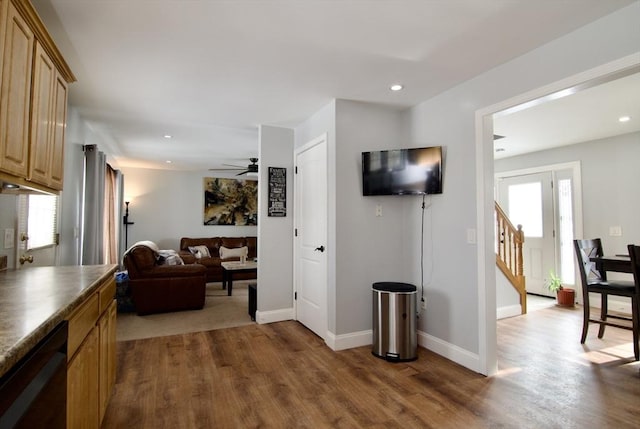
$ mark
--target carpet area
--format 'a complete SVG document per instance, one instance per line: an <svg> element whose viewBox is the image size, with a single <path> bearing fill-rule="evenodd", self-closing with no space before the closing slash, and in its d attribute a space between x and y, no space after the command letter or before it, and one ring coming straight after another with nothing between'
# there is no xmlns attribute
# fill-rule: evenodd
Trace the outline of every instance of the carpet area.
<svg viewBox="0 0 640 429"><path fill-rule="evenodd" d="M117 317L117 341L124 341L220 329L246 325L254 323L248 314L248 291L247 286L250 281L234 281L233 294L230 298L226 290L222 290L221 283L208 283L206 287L205 307L201 310L185 311L139 316L135 313L119 313Z"/></svg>

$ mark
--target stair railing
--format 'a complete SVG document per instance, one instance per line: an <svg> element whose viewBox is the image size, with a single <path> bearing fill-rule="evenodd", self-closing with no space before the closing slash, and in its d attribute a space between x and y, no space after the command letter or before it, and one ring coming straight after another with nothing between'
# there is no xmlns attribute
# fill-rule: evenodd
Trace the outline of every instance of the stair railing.
<svg viewBox="0 0 640 429"><path fill-rule="evenodd" d="M495 206L496 232L495 238L496 264L507 278L519 295L522 314L526 314L526 289L525 278L523 274L523 255L522 248L524 241L524 233L522 229L522 225L514 226L496 201Z"/></svg>

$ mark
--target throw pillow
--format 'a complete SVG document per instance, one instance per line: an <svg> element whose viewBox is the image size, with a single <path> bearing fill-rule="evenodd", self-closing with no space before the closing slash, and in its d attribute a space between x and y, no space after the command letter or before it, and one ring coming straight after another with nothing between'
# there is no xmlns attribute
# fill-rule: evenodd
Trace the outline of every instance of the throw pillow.
<svg viewBox="0 0 640 429"><path fill-rule="evenodd" d="M238 248L228 248L221 246L219 251L221 260L227 259L237 257L235 258L240 258L243 256L246 258L248 254L248 247L246 246Z"/></svg>
<svg viewBox="0 0 640 429"><path fill-rule="evenodd" d="M159 265L185 265L182 259L175 250L168 249L170 250L159 250Z"/></svg>
<svg viewBox="0 0 640 429"><path fill-rule="evenodd" d="M195 246L189 247L189 251L197 258L195 259L200 259L204 257L210 257L210 254L208 248L204 245L198 245L200 246Z"/></svg>

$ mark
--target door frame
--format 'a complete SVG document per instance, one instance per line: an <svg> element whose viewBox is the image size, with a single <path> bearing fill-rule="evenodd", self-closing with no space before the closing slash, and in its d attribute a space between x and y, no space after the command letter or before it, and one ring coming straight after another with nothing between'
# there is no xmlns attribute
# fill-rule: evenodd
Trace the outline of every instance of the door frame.
<svg viewBox="0 0 640 429"><path fill-rule="evenodd" d="M571 161L571 162L552 164L527 168L494 173L494 185L496 189L496 196L500 195L497 185L498 180L513 177L549 172L551 173L554 187L552 191L553 207L554 228L557 232L558 220L557 195L558 194L556 172L562 170L571 170L572 174L573 187L572 192L573 218L573 233L574 237L581 237L583 233L582 192L581 165L579 161ZM574 271L574 282L572 287L576 288L576 298L580 304L582 300L581 287L577 267ZM554 239L555 259L554 263L558 267L560 260L559 238L557 233Z"/></svg>
<svg viewBox="0 0 640 429"><path fill-rule="evenodd" d="M299 193L298 177L295 171L297 167L297 159L300 154L318 145L324 145L326 168L327 175L324 179L327 184L327 211L325 215L327 219L325 234L325 245L328 244L328 227L329 223L328 204L329 191L328 188L328 133L324 133L294 150L294 188L293 192L294 206L294 213L293 218L294 232L297 227L299 220L299 214L297 209L299 198ZM298 284L299 254L297 239L295 232L293 235L293 288L292 295L294 320L298 321L298 304L296 297L299 288ZM327 254L325 267L324 306L322 317L322 324L324 335L322 335L323 341L327 342L329 334L328 313L329 300L328 291L328 277L329 273L328 264L328 252ZM327 245L327 252L330 250Z"/></svg>
<svg viewBox="0 0 640 429"><path fill-rule="evenodd" d="M518 95L492 105L476 110L475 115L476 183L476 202L478 309L478 372L489 376L497 373L497 338L495 258L493 247L494 228L493 221L494 206L493 189L493 115L521 110L540 103L551 97L556 97L560 94L575 92L626 76L640 71L640 57L635 53L627 56L573 75L569 77Z"/></svg>

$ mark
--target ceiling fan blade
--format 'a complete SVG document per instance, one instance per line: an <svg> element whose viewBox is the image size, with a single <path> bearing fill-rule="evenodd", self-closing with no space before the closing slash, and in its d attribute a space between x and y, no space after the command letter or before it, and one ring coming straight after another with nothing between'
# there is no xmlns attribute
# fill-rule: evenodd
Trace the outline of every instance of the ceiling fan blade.
<svg viewBox="0 0 640 429"><path fill-rule="evenodd" d="M209 171L235 171L244 169L247 167L243 167L241 168L213 168L207 170Z"/></svg>
<svg viewBox="0 0 640 429"><path fill-rule="evenodd" d="M223 166L234 167L238 169L244 169L247 167L245 166L244 166L229 164L224 163L222 164Z"/></svg>
<svg viewBox="0 0 640 429"><path fill-rule="evenodd" d="M238 176L245 174L249 172L249 170L244 170L246 171L241 172L235 175Z"/></svg>

